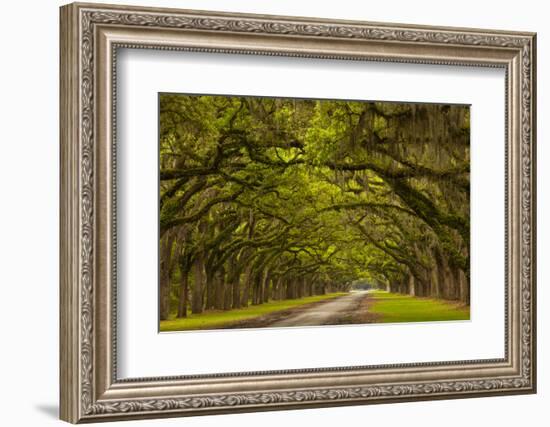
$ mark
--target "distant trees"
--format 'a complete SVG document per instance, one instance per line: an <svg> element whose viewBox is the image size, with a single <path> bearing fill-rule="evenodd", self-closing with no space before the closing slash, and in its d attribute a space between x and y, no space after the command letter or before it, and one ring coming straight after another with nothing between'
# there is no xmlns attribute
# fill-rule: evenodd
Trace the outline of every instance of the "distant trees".
<svg viewBox="0 0 550 427"><path fill-rule="evenodd" d="M173 314L181 317L211 309L227 310L277 299L294 298L348 289L354 280L367 279L387 285L394 292L469 301L469 109L465 106L255 98L249 97L162 95L160 101L160 300L161 320Z"/></svg>

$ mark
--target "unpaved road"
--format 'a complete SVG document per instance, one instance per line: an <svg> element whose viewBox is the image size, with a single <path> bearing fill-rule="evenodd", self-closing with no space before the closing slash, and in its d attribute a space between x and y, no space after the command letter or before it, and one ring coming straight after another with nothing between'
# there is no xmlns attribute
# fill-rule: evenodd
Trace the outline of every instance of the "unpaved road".
<svg viewBox="0 0 550 427"><path fill-rule="evenodd" d="M269 327L304 326L312 326L328 324L333 322L338 323L338 319L343 313L347 313L363 299L367 296L367 291L357 291L322 304L306 309L298 314L289 316L288 318L270 324Z"/></svg>

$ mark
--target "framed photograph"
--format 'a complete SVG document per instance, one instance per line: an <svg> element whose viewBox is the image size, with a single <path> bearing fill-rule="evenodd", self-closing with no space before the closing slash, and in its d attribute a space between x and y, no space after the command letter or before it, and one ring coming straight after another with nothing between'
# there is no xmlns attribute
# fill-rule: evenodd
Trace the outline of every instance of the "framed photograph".
<svg viewBox="0 0 550 427"><path fill-rule="evenodd" d="M536 392L536 329L535 34L515 32L88 4L72 4L61 7L61 202L60 347L61 418L72 423L254 411L529 393Z"/></svg>

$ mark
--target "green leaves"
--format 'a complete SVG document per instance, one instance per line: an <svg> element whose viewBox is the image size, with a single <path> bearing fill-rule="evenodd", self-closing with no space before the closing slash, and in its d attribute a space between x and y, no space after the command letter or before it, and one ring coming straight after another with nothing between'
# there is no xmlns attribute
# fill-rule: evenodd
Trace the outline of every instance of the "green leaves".
<svg viewBox="0 0 550 427"><path fill-rule="evenodd" d="M183 251L209 250L218 252L222 264L230 254L243 262L269 266L273 274L317 274L337 280L369 279L375 281L401 280L408 274L426 278L435 263L432 253L437 249L452 264L469 273L469 109L465 106L348 101L162 94L160 98L160 231L186 229Z"/></svg>

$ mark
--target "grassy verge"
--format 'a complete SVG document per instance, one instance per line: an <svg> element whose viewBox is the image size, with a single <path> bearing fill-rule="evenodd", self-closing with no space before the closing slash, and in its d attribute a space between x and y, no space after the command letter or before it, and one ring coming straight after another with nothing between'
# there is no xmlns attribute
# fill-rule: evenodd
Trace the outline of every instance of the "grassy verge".
<svg viewBox="0 0 550 427"><path fill-rule="evenodd" d="M377 323L413 322L432 321L461 320L470 320L470 308L456 303L437 299L425 298L419 298L406 295L394 294L382 291L371 292L370 305L370 312L379 315Z"/></svg>
<svg viewBox="0 0 550 427"><path fill-rule="evenodd" d="M332 293L330 294L313 296L297 299L268 302L260 305L250 306L245 308L226 311L209 311L204 313L188 315L190 317L161 321L160 324L160 332L206 329L216 329L235 322L254 318L278 311L286 310L308 304L330 299L341 296L346 295L346 293Z"/></svg>

